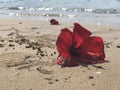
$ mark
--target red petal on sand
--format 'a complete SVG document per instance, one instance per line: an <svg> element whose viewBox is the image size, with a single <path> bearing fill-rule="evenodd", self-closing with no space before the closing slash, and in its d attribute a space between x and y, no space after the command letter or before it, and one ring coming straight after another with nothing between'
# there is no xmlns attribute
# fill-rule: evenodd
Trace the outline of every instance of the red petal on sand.
<svg viewBox="0 0 120 90"><path fill-rule="evenodd" d="M101 37L97 36L93 36L89 38L82 43L84 44L81 44L82 50L82 51L87 53L89 59L93 59L91 60L95 61L90 63L95 63L96 62L97 63L105 62L104 61L105 55L104 50L104 46L103 39Z"/></svg>
<svg viewBox="0 0 120 90"><path fill-rule="evenodd" d="M50 22L52 25L59 25L59 22L55 19L51 19Z"/></svg>
<svg viewBox="0 0 120 90"><path fill-rule="evenodd" d="M83 27L79 24L78 23L74 23L73 36L73 46L76 48L78 48L82 42L83 41L91 35L92 33Z"/></svg>
<svg viewBox="0 0 120 90"><path fill-rule="evenodd" d="M66 29L62 29L60 35L59 35L56 43L57 49L59 53L59 56L63 58L68 59L70 58L70 51L69 51L72 45L72 33L69 29L65 28Z"/></svg>
<svg viewBox="0 0 120 90"><path fill-rule="evenodd" d="M88 64L92 63L96 64L94 63L100 63L104 62L105 55L104 52L104 46L103 39L101 37L95 36L91 36L93 37L90 37L84 40L79 47L71 50L71 54L72 52L74 57L75 56L79 58L84 59L79 62L81 63L90 63Z"/></svg>

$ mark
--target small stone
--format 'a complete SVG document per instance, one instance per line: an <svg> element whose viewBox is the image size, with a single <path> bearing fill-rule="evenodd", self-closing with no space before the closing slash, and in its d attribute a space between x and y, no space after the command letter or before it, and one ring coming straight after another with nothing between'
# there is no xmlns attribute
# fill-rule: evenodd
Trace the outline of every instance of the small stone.
<svg viewBox="0 0 120 90"><path fill-rule="evenodd" d="M40 53L43 53L43 51L40 51Z"/></svg>
<svg viewBox="0 0 120 90"><path fill-rule="evenodd" d="M115 46L118 48L120 48L120 45Z"/></svg>
<svg viewBox="0 0 120 90"><path fill-rule="evenodd" d="M40 55L43 57L46 55L42 53Z"/></svg>
<svg viewBox="0 0 120 90"><path fill-rule="evenodd" d="M106 48L110 48L110 46L106 45Z"/></svg>
<svg viewBox="0 0 120 90"><path fill-rule="evenodd" d="M54 53L55 54L56 54L55 50Z"/></svg>
<svg viewBox="0 0 120 90"><path fill-rule="evenodd" d="M1 40L1 42L4 42L4 40Z"/></svg>
<svg viewBox="0 0 120 90"><path fill-rule="evenodd" d="M94 77L93 76L89 76L89 79L94 79Z"/></svg>
<svg viewBox="0 0 120 90"><path fill-rule="evenodd" d="M17 43L20 45L22 45L22 43Z"/></svg>
<svg viewBox="0 0 120 90"><path fill-rule="evenodd" d="M36 32L36 34L39 34L39 32Z"/></svg>
<svg viewBox="0 0 120 90"><path fill-rule="evenodd" d="M92 86L95 86L95 84L92 84Z"/></svg>
<svg viewBox="0 0 120 90"><path fill-rule="evenodd" d="M9 42L13 42L13 40L9 40Z"/></svg>
<svg viewBox="0 0 120 90"><path fill-rule="evenodd" d="M65 78L66 81L68 78Z"/></svg>
<svg viewBox="0 0 120 90"><path fill-rule="evenodd" d="M23 38L19 40L21 41L25 42L25 40L27 39Z"/></svg>
<svg viewBox="0 0 120 90"><path fill-rule="evenodd" d="M56 79L55 79L56 82L60 80Z"/></svg>
<svg viewBox="0 0 120 90"><path fill-rule="evenodd" d="M52 52L51 55L52 56L53 56Z"/></svg>
<svg viewBox="0 0 120 90"><path fill-rule="evenodd" d="M22 24L22 22L19 22L19 24Z"/></svg>
<svg viewBox="0 0 120 90"><path fill-rule="evenodd" d="M40 54L38 53L37 51L36 55Z"/></svg>
<svg viewBox="0 0 120 90"><path fill-rule="evenodd" d="M38 51L42 51L41 48L38 48Z"/></svg>
<svg viewBox="0 0 120 90"><path fill-rule="evenodd" d="M42 59L40 56L39 59Z"/></svg>
<svg viewBox="0 0 120 90"><path fill-rule="evenodd" d="M88 68L86 69L90 70L92 69Z"/></svg>
<svg viewBox="0 0 120 90"><path fill-rule="evenodd" d="M34 50L37 48L34 46L31 48Z"/></svg>
<svg viewBox="0 0 120 90"><path fill-rule="evenodd" d="M33 27L30 29L39 29L37 27Z"/></svg>
<svg viewBox="0 0 120 90"><path fill-rule="evenodd" d="M53 84L53 82L49 82L49 84Z"/></svg>
<svg viewBox="0 0 120 90"><path fill-rule="evenodd" d="M31 57L32 56L27 55L29 56L25 56L25 59L27 59Z"/></svg>
<svg viewBox="0 0 120 90"><path fill-rule="evenodd" d="M15 40L16 43L20 42L18 41L20 40Z"/></svg>
<svg viewBox="0 0 120 90"><path fill-rule="evenodd" d="M14 47L16 45L12 44L9 44L9 47Z"/></svg>
<svg viewBox="0 0 120 90"><path fill-rule="evenodd" d="M51 81L53 79L49 78L43 78L46 80Z"/></svg>
<svg viewBox="0 0 120 90"><path fill-rule="evenodd" d="M26 48L30 48L33 47L29 45L27 46L26 47Z"/></svg>
<svg viewBox="0 0 120 90"><path fill-rule="evenodd" d="M0 47L4 47L4 45L2 44L0 44Z"/></svg>

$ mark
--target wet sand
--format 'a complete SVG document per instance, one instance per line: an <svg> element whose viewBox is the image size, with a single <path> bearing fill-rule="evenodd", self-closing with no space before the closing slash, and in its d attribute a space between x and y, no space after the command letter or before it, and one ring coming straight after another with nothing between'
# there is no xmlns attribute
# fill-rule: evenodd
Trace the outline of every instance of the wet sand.
<svg viewBox="0 0 120 90"><path fill-rule="evenodd" d="M72 30L73 26L72 22L67 23L65 22L60 22L60 25L50 25L50 23L45 21L35 21L27 20L7 19L0 19L0 90L119 90L120 88L119 83L120 85L120 69L119 71L120 65L119 66L120 61L119 57L120 49L120 27L110 26L93 25L81 24L88 29L92 32L93 32L93 35L97 35L103 37L104 41L106 58L104 59L108 62L102 64L88 65L81 65L77 67L72 67L60 68L55 62L55 60L58 54L56 50L56 48L55 43L58 35L61 29L66 27Z"/></svg>

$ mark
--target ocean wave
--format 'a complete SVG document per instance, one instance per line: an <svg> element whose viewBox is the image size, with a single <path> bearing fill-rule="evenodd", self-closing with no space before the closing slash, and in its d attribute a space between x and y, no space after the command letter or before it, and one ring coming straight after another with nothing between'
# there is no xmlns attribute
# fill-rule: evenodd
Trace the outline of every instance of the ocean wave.
<svg viewBox="0 0 120 90"><path fill-rule="evenodd" d="M63 11L70 12L85 12L94 13L107 14L119 14L120 13L120 9L112 9L114 8L106 9L101 9L97 8L99 9L85 8L55 8L49 7L51 8L47 7L34 7L36 8L32 7L28 8L24 7L0 7L0 10L14 10L19 11L17 10L30 11L51 11L55 12L53 11L65 12Z"/></svg>
<svg viewBox="0 0 120 90"><path fill-rule="evenodd" d="M95 13L108 14L115 14L120 13L120 9L111 9L113 8L109 9L98 9L84 8L69 8L71 9L66 9L66 11L75 12L86 12Z"/></svg>
<svg viewBox="0 0 120 90"><path fill-rule="evenodd" d="M40 16L45 17L64 17L73 18L78 16L74 14L66 14L68 15L64 14L61 14L49 13L36 14L34 13L0 13L0 14L12 16L25 17L26 16L30 17L28 16L33 17L42 17Z"/></svg>
<svg viewBox="0 0 120 90"><path fill-rule="evenodd" d="M23 7L0 7L0 10L25 10L25 8Z"/></svg>
<svg viewBox="0 0 120 90"><path fill-rule="evenodd" d="M53 17L60 17L65 15L62 14L56 14L50 13L52 14L48 13L44 13L43 15L42 13L42 16Z"/></svg>
<svg viewBox="0 0 120 90"><path fill-rule="evenodd" d="M66 15L60 14L48 13L39 14L31 13L0 13L0 14L4 15L15 16L20 16L18 17L24 16L22 17L26 16L39 17L43 16L44 17L61 17Z"/></svg>

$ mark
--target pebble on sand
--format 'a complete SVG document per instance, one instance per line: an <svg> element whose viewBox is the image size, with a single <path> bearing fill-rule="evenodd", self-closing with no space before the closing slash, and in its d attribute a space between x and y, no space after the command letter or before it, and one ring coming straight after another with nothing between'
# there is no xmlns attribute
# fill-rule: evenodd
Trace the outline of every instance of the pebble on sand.
<svg viewBox="0 0 120 90"><path fill-rule="evenodd" d="M120 48L120 45L115 46L118 48Z"/></svg>
<svg viewBox="0 0 120 90"><path fill-rule="evenodd" d="M89 76L89 79L94 79L94 77L93 76Z"/></svg>

